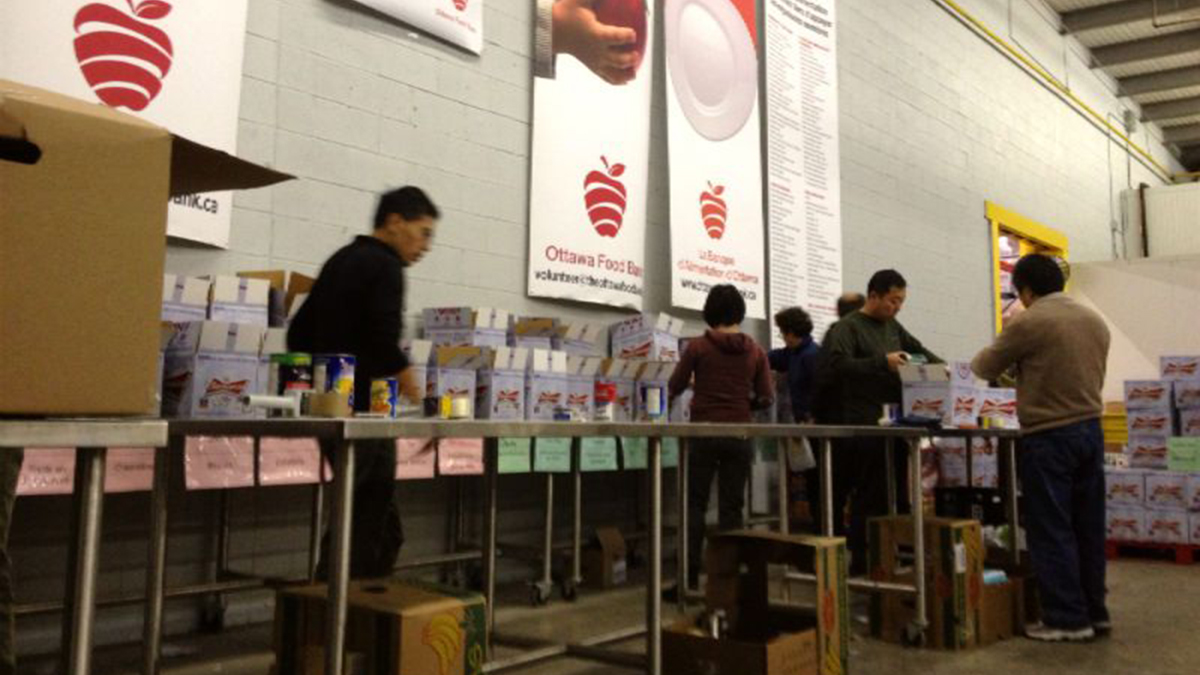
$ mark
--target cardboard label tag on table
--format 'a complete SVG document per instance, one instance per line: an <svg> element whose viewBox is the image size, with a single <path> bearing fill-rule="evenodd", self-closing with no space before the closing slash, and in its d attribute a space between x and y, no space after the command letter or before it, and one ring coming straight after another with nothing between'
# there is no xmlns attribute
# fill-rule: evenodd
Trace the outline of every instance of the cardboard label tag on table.
<svg viewBox="0 0 1200 675"><path fill-rule="evenodd" d="M535 445L534 472L567 473L571 471L571 454L572 438L538 438Z"/></svg>
<svg viewBox="0 0 1200 675"><path fill-rule="evenodd" d="M498 465L498 474L530 473L531 468L531 438L500 438L499 442Z"/></svg>
<svg viewBox="0 0 1200 675"><path fill-rule="evenodd" d="M400 438L396 440L396 480L407 480L430 479L435 477L437 457L435 442L431 439Z"/></svg>
<svg viewBox="0 0 1200 675"><path fill-rule="evenodd" d="M624 470L644 469L648 468L648 439L644 437L624 438L620 438L623 455L623 466Z"/></svg>
<svg viewBox="0 0 1200 675"><path fill-rule="evenodd" d="M259 456L259 484L263 486L316 484L320 481L320 467L321 457L319 445L315 438L292 438L264 437L260 439Z"/></svg>
<svg viewBox="0 0 1200 675"><path fill-rule="evenodd" d="M148 491L152 489L153 483L154 464L156 460L156 448L117 448L108 448L106 455L105 493L122 493Z"/></svg>
<svg viewBox="0 0 1200 675"><path fill-rule="evenodd" d="M481 475L484 469L483 448L483 439L460 439L449 438L438 441L438 470L440 475Z"/></svg>
<svg viewBox="0 0 1200 675"><path fill-rule="evenodd" d="M254 486L255 481L254 470L254 443L252 437L200 437L187 437L185 448L185 485L188 490L224 489Z"/></svg>
<svg viewBox="0 0 1200 675"><path fill-rule="evenodd" d="M52 495L72 494L75 468L75 448L27 448L19 476L16 495L21 496Z"/></svg>
<svg viewBox="0 0 1200 675"><path fill-rule="evenodd" d="M596 471L614 471L618 469L616 439L612 437L587 437L581 439L580 462L580 469L585 472Z"/></svg>

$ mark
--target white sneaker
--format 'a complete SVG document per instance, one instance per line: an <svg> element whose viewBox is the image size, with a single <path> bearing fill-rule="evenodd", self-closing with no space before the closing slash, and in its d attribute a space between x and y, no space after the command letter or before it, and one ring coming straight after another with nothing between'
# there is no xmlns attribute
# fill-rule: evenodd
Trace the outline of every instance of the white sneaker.
<svg viewBox="0 0 1200 675"><path fill-rule="evenodd" d="M1050 627L1040 623L1027 626L1026 637L1031 639L1044 642L1087 642L1092 640L1097 636L1092 626L1076 629L1066 629Z"/></svg>

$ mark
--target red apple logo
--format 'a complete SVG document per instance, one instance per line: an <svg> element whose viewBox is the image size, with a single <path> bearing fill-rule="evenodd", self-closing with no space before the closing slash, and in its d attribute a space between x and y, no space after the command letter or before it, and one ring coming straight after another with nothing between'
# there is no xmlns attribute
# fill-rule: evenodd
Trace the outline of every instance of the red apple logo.
<svg viewBox="0 0 1200 675"><path fill-rule="evenodd" d="M465 11L468 5L468 0L453 0L453 4L457 10L461 12Z"/></svg>
<svg viewBox="0 0 1200 675"><path fill-rule="evenodd" d="M616 237L622 227L626 204L626 189L622 181L617 179L626 171L623 164L611 164L602 155L601 159L605 167L605 171L593 170L585 177L585 202L589 217L597 233L602 237Z"/></svg>
<svg viewBox="0 0 1200 675"><path fill-rule="evenodd" d="M647 8L644 0L596 0L593 7L597 20L602 24L633 29L637 35L635 43L624 48L633 51L636 55L636 61L633 67L634 73L639 69L643 59L648 38L647 23Z"/></svg>
<svg viewBox="0 0 1200 675"><path fill-rule="evenodd" d="M718 240L722 238L726 228L727 213L726 202L721 197L725 190L724 186L714 186L709 182L709 190L702 192L700 199L701 213L704 226L710 238Z"/></svg>
<svg viewBox="0 0 1200 675"><path fill-rule="evenodd" d="M98 3L87 4L75 14L74 25L77 35L74 42L76 57L85 79L99 99L110 107L141 111L159 94L163 80L171 68L173 53L171 40L165 32L139 19L154 21L165 17L171 12L171 5L161 0L126 0L133 16L115 7Z"/></svg>

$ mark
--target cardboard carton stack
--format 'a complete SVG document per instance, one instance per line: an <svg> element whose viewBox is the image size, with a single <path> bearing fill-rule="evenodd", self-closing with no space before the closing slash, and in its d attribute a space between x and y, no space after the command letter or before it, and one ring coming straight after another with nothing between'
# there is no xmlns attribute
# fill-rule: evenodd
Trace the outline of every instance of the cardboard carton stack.
<svg viewBox="0 0 1200 675"><path fill-rule="evenodd" d="M680 357L680 341L684 327L684 321L664 313L658 314L641 314L616 324L611 328L612 340L612 355L616 358L634 360L676 362Z"/></svg>
<svg viewBox="0 0 1200 675"><path fill-rule="evenodd" d="M1167 356L1161 358L1160 379L1127 381L1125 385L1125 406L1127 410L1129 437L1121 466L1106 466L1107 504L1107 536L1110 541L1125 543L1149 543L1175 545L1200 545L1200 410L1200 357Z"/></svg>
<svg viewBox="0 0 1200 675"><path fill-rule="evenodd" d="M163 384L163 415L171 417L248 417L251 412L242 402L243 396L257 391L265 328L257 325L214 321L193 321L174 325L175 333L166 347Z"/></svg>
<svg viewBox="0 0 1200 675"><path fill-rule="evenodd" d="M498 347L485 349L483 368L479 372L476 390L476 416L481 419L516 421L525 420L525 383L530 353L525 348Z"/></svg>
<svg viewBox="0 0 1200 675"><path fill-rule="evenodd" d="M434 397L439 399L448 396L452 399L465 399L470 402L470 414L465 416L472 419L475 415L475 406L478 371L486 365L485 347L453 347L441 346L435 347L427 375L426 390Z"/></svg>
<svg viewBox="0 0 1200 675"><path fill-rule="evenodd" d="M549 318L524 318L516 319L515 317L510 320L507 339L511 346L533 349L551 350L555 349L554 343L559 334L560 327L557 319Z"/></svg>
<svg viewBox="0 0 1200 675"><path fill-rule="evenodd" d="M438 347L499 347L508 346L507 332L510 318L507 312L490 308L452 307L425 309L423 313L424 337Z"/></svg>
<svg viewBox="0 0 1200 675"><path fill-rule="evenodd" d="M609 343L608 330L603 324L577 321L566 323L560 323L552 343L553 348L576 356L595 357L607 357L609 352Z"/></svg>
<svg viewBox="0 0 1200 675"><path fill-rule="evenodd" d="M531 420L546 421L553 420L557 410L564 409L567 401L569 385L567 354L563 352L539 349L533 349L530 353L530 358L526 383L526 419Z"/></svg>
<svg viewBox="0 0 1200 675"><path fill-rule="evenodd" d="M603 360L598 357L589 357L567 354L568 381L568 389L566 403L567 408L571 410L578 420L589 421L594 418L595 408L595 385Z"/></svg>
<svg viewBox="0 0 1200 675"><path fill-rule="evenodd" d="M597 382L613 383L616 388L616 402L614 414L614 421L621 422L633 421L636 407L636 381L642 367L639 362L616 358L602 360Z"/></svg>

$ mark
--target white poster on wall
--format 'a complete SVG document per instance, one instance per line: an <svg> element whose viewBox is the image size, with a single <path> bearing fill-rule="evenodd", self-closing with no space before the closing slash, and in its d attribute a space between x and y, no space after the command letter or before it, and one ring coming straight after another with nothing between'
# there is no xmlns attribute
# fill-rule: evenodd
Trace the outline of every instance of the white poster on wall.
<svg viewBox="0 0 1200 675"><path fill-rule="evenodd" d="M483 48L483 14L484 0L355 0L358 2L477 54L481 53Z"/></svg>
<svg viewBox="0 0 1200 675"><path fill-rule="evenodd" d="M818 339L836 318L836 300L842 292L842 253L835 0L765 0L765 51L767 94L767 180L771 313L790 306L801 306L811 314ZM779 335L772 335L775 347L783 344Z"/></svg>
<svg viewBox="0 0 1200 675"><path fill-rule="evenodd" d="M528 282L528 295L573 300L641 310L644 291L643 273L647 210L653 54L650 37L654 20L646 0L609 0L583 12L571 1L572 12L548 12L554 1L541 0L534 94ZM604 46L599 56L578 44L554 44L552 35L568 33L561 25L551 31L553 21L595 23L612 30L622 47Z"/></svg>
<svg viewBox="0 0 1200 675"><path fill-rule="evenodd" d="M683 308L702 309L710 287L719 284L734 284L746 298L748 318L765 317L765 280L756 14L755 0L666 0L664 8L669 137L672 283L672 304Z"/></svg>
<svg viewBox="0 0 1200 675"><path fill-rule="evenodd" d="M207 0L23 0L0 3L0 77L102 104L143 117L193 141L232 153L236 150L248 0L221 0L219 11ZM175 197L169 208L168 235L222 247L228 246L232 194L227 191Z"/></svg>

